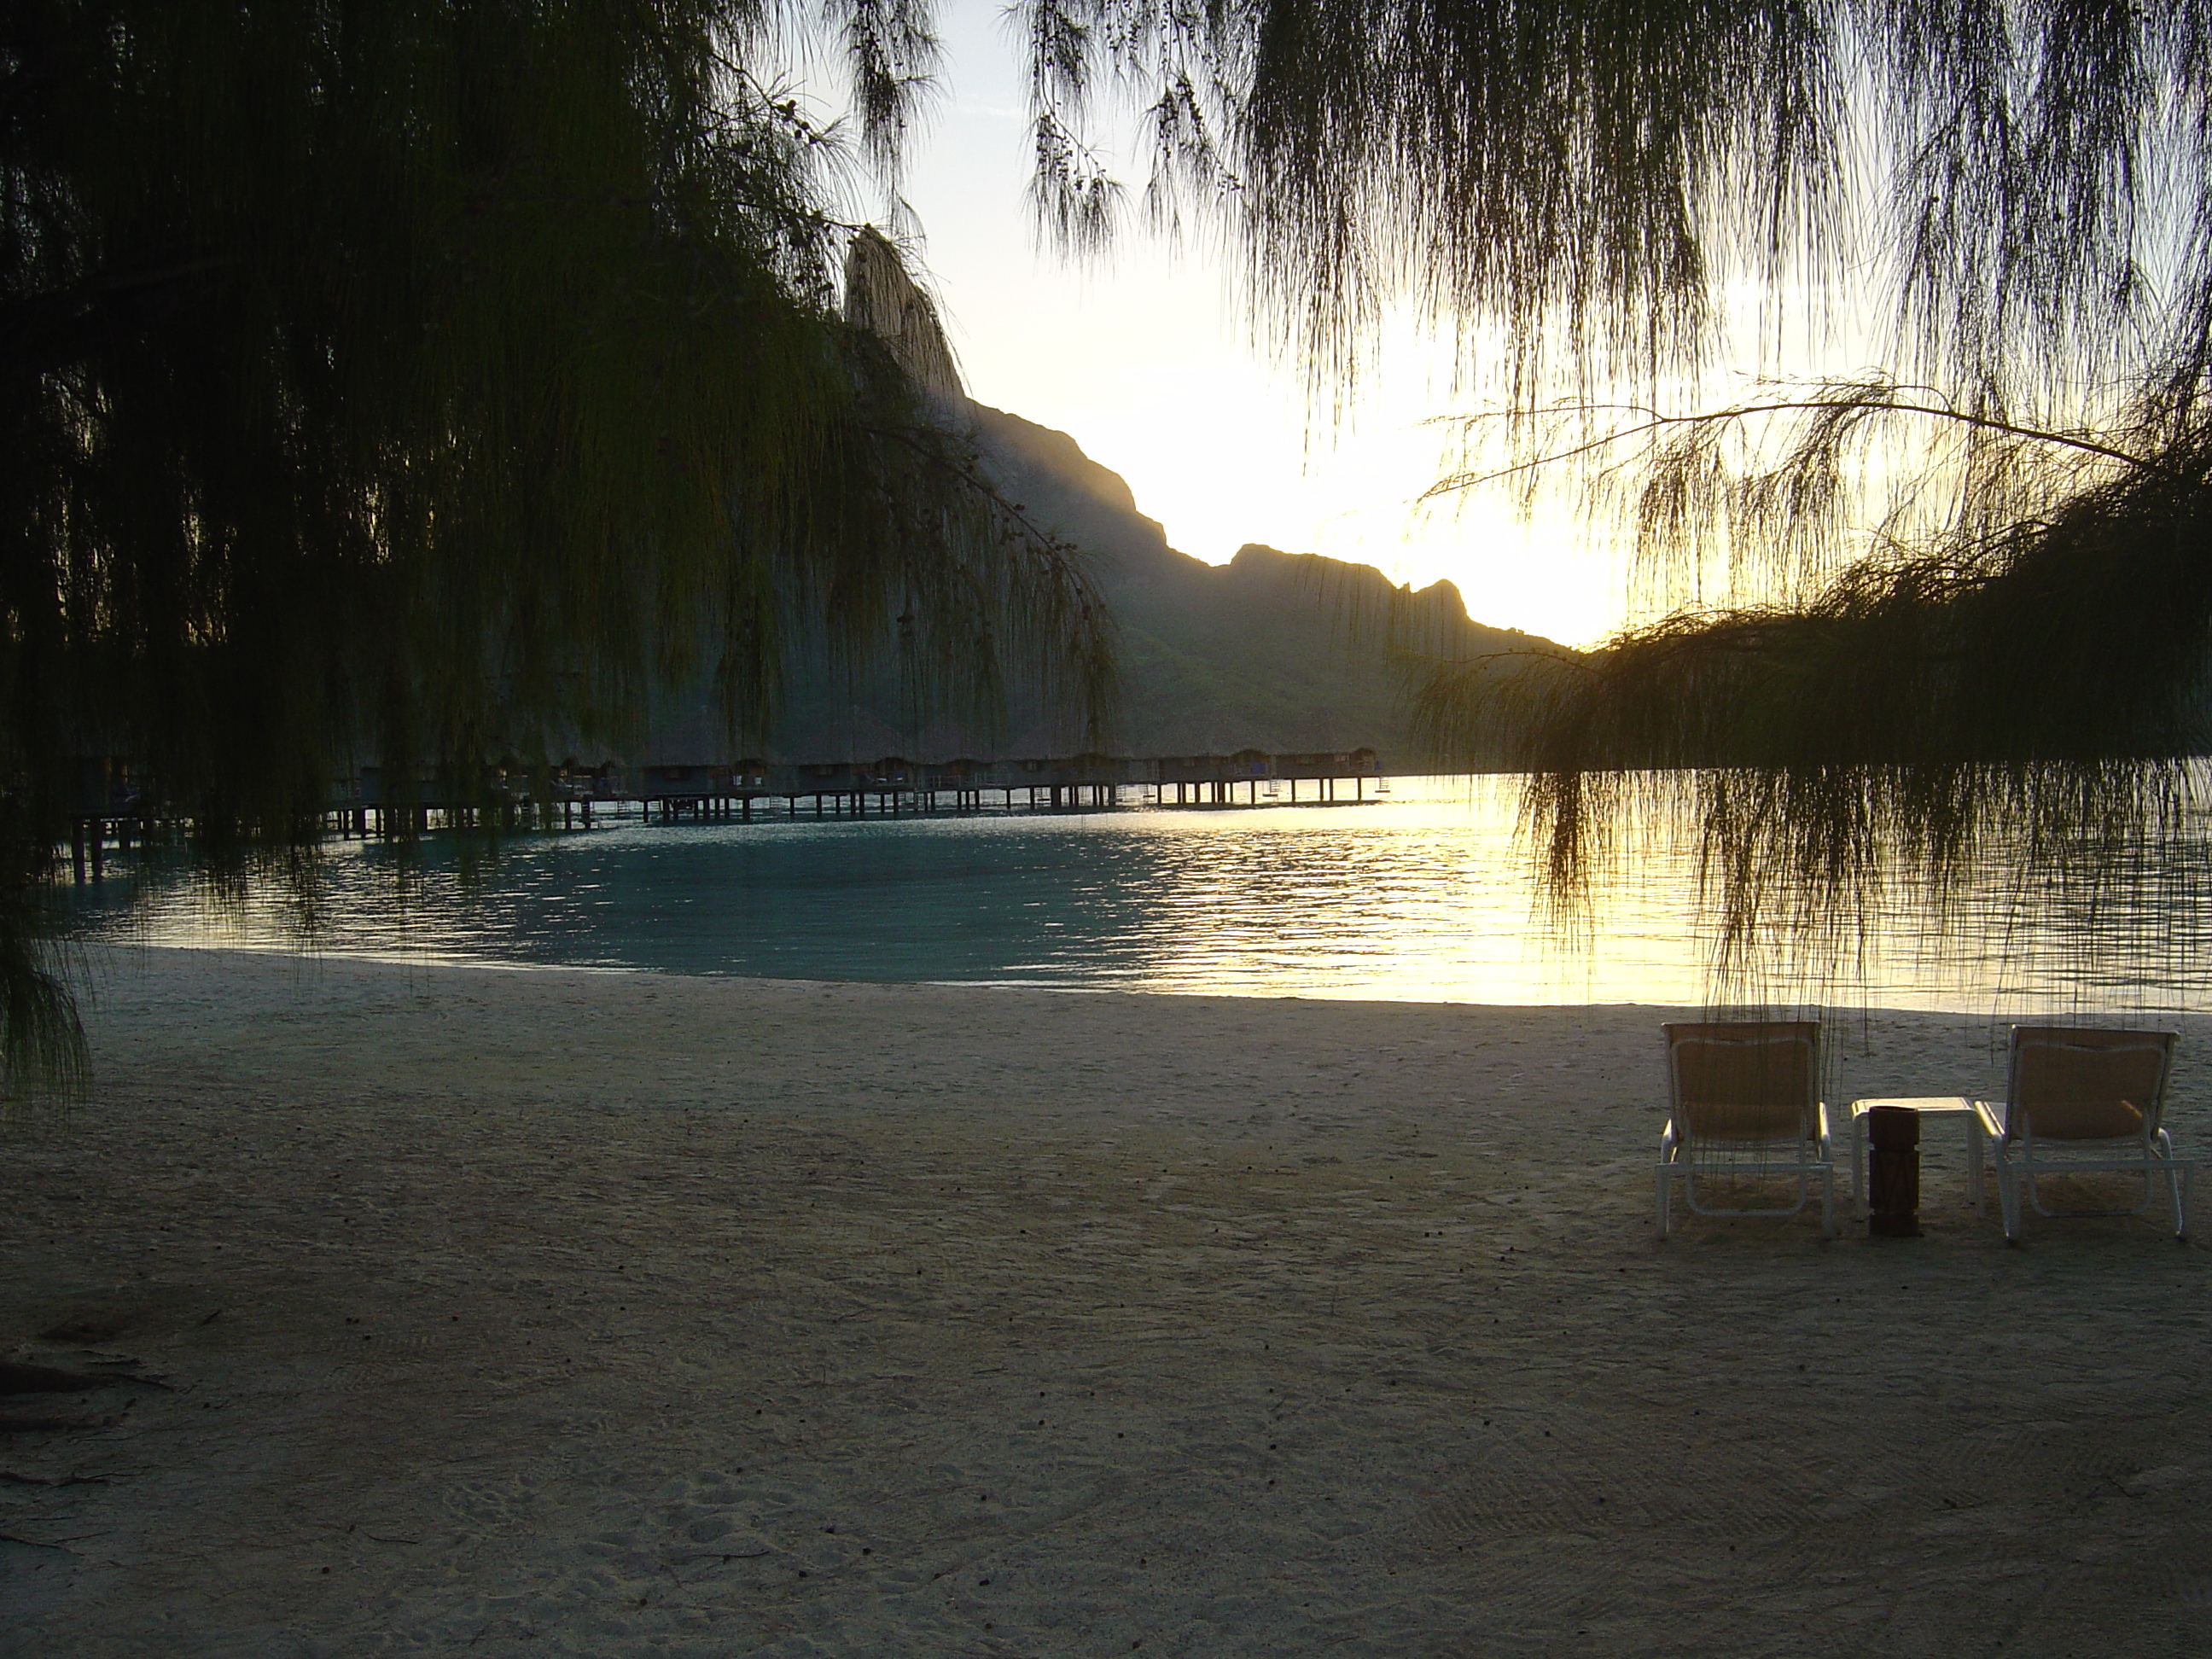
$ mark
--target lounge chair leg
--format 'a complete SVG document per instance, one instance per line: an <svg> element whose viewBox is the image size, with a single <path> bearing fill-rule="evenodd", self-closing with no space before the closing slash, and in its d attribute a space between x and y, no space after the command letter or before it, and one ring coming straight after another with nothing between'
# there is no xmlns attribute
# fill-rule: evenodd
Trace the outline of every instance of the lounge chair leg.
<svg viewBox="0 0 2212 1659"><path fill-rule="evenodd" d="M1670 1231L1670 1191L1671 1172L1663 1164L1656 1172L1656 1211L1658 1231L1662 1241Z"/></svg>
<svg viewBox="0 0 2212 1659"><path fill-rule="evenodd" d="M2005 1237L2008 1244L2018 1244L2021 1228L2021 1199L2017 1174L2007 1167L2001 1157L1998 1168L1998 1177L2000 1205Z"/></svg>

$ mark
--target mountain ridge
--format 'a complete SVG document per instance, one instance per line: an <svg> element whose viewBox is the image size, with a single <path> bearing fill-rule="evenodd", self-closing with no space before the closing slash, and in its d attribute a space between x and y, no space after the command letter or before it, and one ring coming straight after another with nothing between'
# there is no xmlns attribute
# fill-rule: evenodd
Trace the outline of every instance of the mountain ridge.
<svg viewBox="0 0 2212 1659"><path fill-rule="evenodd" d="M1122 633L1125 749L1134 754L1230 752L1244 746L1277 752L1372 747L1401 769L1422 759L1407 717L1408 649L1428 657L1563 651L1550 640L1474 621L1456 584L1441 579L1419 589L1394 583L1376 567L1247 543L1226 565L1215 566L1172 548L1161 525L1141 512L1127 481L1086 453L1072 434L973 402L969 410L990 477L1041 526L1091 554L1097 579Z"/></svg>
<svg viewBox="0 0 2212 1659"><path fill-rule="evenodd" d="M1127 480L1088 454L1073 435L963 398L982 472L1036 526L1080 550L1119 629L1121 692L1102 744L1113 752L1145 756L1231 753L1248 748L1278 753L1376 749L1385 769L1418 770L1426 761L1408 720L1409 655L1454 658L1565 649L1542 637L1473 621L1457 585L1443 579L1415 591L1370 566L1247 543L1226 565L1215 566L1172 548L1160 523L1143 514ZM819 670L800 678L768 734L767 759L803 761L996 759L1066 755L1093 746L1078 722L1030 695L1014 693L998 723L917 716L893 665L836 677ZM703 696L691 707L664 708L655 723L653 751L697 750L713 723Z"/></svg>

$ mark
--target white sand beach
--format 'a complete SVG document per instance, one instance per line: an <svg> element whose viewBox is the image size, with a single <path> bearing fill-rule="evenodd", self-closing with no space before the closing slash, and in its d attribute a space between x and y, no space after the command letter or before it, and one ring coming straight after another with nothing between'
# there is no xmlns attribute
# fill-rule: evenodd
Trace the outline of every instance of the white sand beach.
<svg viewBox="0 0 2212 1659"><path fill-rule="evenodd" d="M2018 1251L1965 1207L1955 1138L1930 1126L1923 1239L1822 1243L1816 1223L1697 1222L1656 1243L1648 1169L1664 1104L1656 1008L1537 1008L1126 995L484 969L150 950L104 959L94 1096L71 1116L7 1131L0 1334L11 1357L165 1382L0 1403L106 1425L0 1435L0 1655L786 1656L2197 1655L2212 1649L2212 1328L2206 1253L2143 1221L2043 1222ZM1839 1096L1991 1091L2002 1069L1986 1021L1881 1013L1838 1029ZM2189 1024L2172 1121L2185 1150L2212 1150L2203 1091L2212 1024Z"/></svg>

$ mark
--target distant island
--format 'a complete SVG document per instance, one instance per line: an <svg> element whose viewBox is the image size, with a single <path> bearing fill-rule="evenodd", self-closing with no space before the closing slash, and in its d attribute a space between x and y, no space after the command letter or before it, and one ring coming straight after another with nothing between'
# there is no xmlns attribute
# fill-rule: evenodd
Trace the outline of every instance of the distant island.
<svg viewBox="0 0 2212 1659"><path fill-rule="evenodd" d="M1428 653L1454 656L1563 648L1541 637L1471 621L1457 587L1443 580L1415 592L1398 587L1374 567L1247 544L1226 566L1213 566L1169 546L1162 525L1142 514L1126 480L1088 456L1072 436L972 401L967 404L986 472L1034 524L1085 551L1121 630L1123 696L1104 744L1115 753L1150 756L1376 749L1383 771L1421 770L1425 759L1406 721L1406 673L1393 643L1409 626ZM764 756L771 761L860 761L896 754L919 761L1072 754L1084 746L1075 722L1017 695L995 729L915 712L893 665L861 677L797 671ZM702 693L665 705L647 757L689 760L723 749L708 699Z"/></svg>

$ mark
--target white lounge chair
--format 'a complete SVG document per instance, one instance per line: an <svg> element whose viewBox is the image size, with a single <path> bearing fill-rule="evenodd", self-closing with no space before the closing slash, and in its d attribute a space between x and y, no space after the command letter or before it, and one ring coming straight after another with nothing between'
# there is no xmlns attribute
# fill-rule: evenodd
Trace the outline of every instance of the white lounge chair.
<svg viewBox="0 0 2212 1659"><path fill-rule="evenodd" d="M1680 1176L1686 1208L1698 1215L1788 1217L1802 1212L1818 1185L1824 1235L1835 1234L1833 1161L1826 1106L1820 1099L1819 1024L1812 1022L1731 1022L1666 1024L1671 1109L1656 1168L1658 1226L1662 1237L1671 1230L1672 1183ZM1710 1206L1698 1200L1699 1179L1794 1177L1797 1200L1786 1207L1735 1209Z"/></svg>
<svg viewBox="0 0 2212 1659"><path fill-rule="evenodd" d="M2171 1201L2175 1236L2186 1237L2189 1193L2196 1160L2178 1158L2162 1121L2176 1033L2172 1032L2014 1026L2012 1034L2005 1101L1976 1103L1994 1150L2006 1238L2016 1242L2023 1222L2022 1195L2037 1213L2049 1217L2142 1214L2152 1208L2162 1184ZM2143 1182L2143 1201L2120 1210L2055 1211L2045 1209L2037 1188L2038 1178L2086 1172L2133 1174Z"/></svg>

